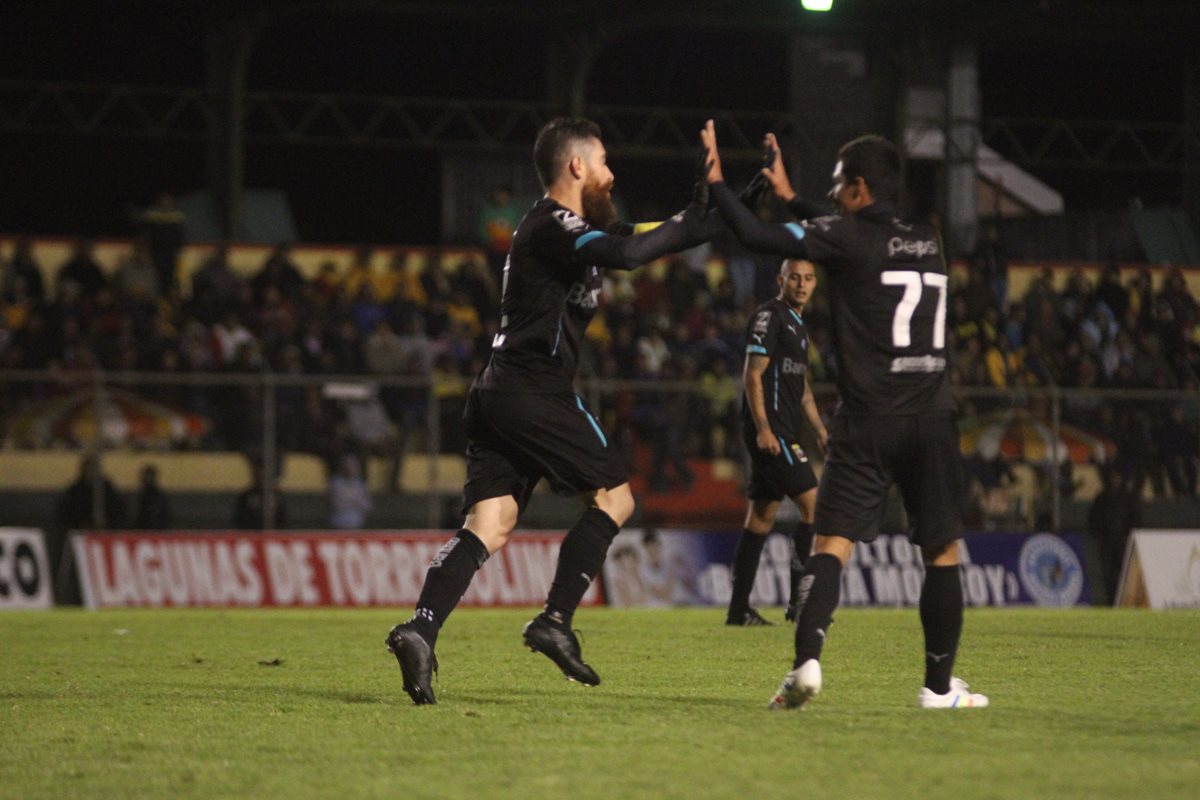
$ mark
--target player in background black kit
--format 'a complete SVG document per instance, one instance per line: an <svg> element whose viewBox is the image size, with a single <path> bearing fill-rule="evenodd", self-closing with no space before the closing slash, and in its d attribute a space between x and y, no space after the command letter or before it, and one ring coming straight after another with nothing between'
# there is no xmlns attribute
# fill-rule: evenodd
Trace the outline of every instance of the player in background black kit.
<svg viewBox="0 0 1200 800"><path fill-rule="evenodd" d="M571 629L572 615L602 565L610 543L635 509L623 460L572 387L585 329L598 308L602 268L629 269L699 243L712 233L703 229L708 197L703 174L697 181L697 196L684 212L642 234L617 224L611 193L614 181L597 125L587 120L559 118L542 127L534 146L534 162L546 193L518 224L503 272L500 325L489 362L471 387L464 416L468 443L463 508L465 522L431 562L412 620L393 627L385 642L399 662L405 690L416 704L435 703L430 679L438 664L433 652L440 629L487 558L505 544L538 481L545 477L556 493L581 496L588 508L564 539L544 611L524 627L524 644L548 656L567 677L588 685L599 684L599 677L582 659L579 644Z"/></svg>
<svg viewBox="0 0 1200 800"><path fill-rule="evenodd" d="M779 287L778 296L758 307L749 321L743 379L744 389L742 411L743 440L752 463L747 484L748 505L744 528L734 556L732 591L725 624L751 626L771 624L750 606L749 599L767 536L771 531L783 497L791 498L801 513L801 521L793 536L792 582L788 616L793 620L799 580L813 542L811 524L816 501L817 478L799 441L804 418L813 429L823 455L827 434L807 379L809 336L801 315L818 282L812 262L790 259L783 261L776 279Z"/></svg>
<svg viewBox="0 0 1200 800"><path fill-rule="evenodd" d="M831 194L842 214L799 223L766 224L745 211L724 182L712 120L701 133L708 155L712 196L723 218L743 244L753 250L812 260L824 266L831 305L840 399L828 443L829 453L820 483L814 524L815 548L802 580L793 666L768 706L773 709L799 708L821 691L820 653L839 596L841 572L856 542L876 539L891 483L898 483L905 504L912 541L921 548L926 569L919 607L925 642L925 680L917 699L922 708L986 707L988 700L951 675L962 627L963 599L957 559L962 529L963 484L955 407L946 372L945 321L948 278L939 235L931 226L899 220L896 206L900 191L900 156L893 144L878 136L863 136L839 149Z"/></svg>

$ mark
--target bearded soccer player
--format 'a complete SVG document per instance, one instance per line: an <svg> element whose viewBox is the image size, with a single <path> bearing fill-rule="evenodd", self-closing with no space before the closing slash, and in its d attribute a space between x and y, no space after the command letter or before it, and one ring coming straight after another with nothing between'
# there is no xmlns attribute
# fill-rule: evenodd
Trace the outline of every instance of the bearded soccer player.
<svg viewBox="0 0 1200 800"><path fill-rule="evenodd" d="M802 520L793 535L792 586L787 619L794 619L799 579L812 545L811 523L816 502L817 478L799 440L805 418L816 434L818 444L823 454L827 435L807 379L809 336L801 314L817 285L814 265L808 261L787 259L782 264L776 279L779 289L778 296L757 308L749 323L743 378L743 439L752 464L747 485L748 507L743 531L734 556L732 591L726 619L726 625L754 626L771 624L750 606L750 595L766 539L771 531L782 500L789 497L801 513Z"/></svg>
<svg viewBox="0 0 1200 800"><path fill-rule="evenodd" d="M824 267L831 304L840 401L829 436L829 455L821 478L814 521L815 547L802 578L793 667L768 705L773 709L801 708L822 690L821 650L839 597L841 572L856 542L876 539L891 483L899 484L910 525L909 536L921 549L926 570L919 606L925 646L925 679L917 700L921 708L978 708L989 702L951 674L962 629L963 601L958 565L963 489L955 406L946 372L945 325L947 270L937 229L899 219L900 157L894 145L879 136L863 136L840 147L831 194L841 215L782 225L763 223L745 210L724 182L712 120L701 133L708 156L712 196L723 218L743 244L753 250L815 261Z"/></svg>
<svg viewBox="0 0 1200 800"><path fill-rule="evenodd" d="M546 479L558 494L581 496L587 508L564 540L544 610L524 627L524 644L550 658L569 679L596 686L601 678L582 659L579 643L571 628L573 613L603 564L610 543L635 509L622 457L572 387L585 330L597 309L603 268L629 270L664 255L694 246L712 234L703 229L708 187L700 176L696 200L683 212L646 232L635 233L617 224L611 193L614 182L598 126L588 120L559 118L545 125L538 135L532 156L546 194L518 224L503 272L500 325L489 362L470 390L464 417L468 441L463 525L431 562L412 620L393 627L385 642L400 664L404 689L417 705L435 703L430 678L438 666L434 651L440 629L488 557L504 546L539 479Z"/></svg>

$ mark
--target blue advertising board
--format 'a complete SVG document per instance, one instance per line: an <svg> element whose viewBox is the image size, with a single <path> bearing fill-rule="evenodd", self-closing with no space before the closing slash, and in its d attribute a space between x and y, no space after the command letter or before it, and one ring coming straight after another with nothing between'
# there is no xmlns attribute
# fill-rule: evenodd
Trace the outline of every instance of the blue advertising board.
<svg viewBox="0 0 1200 800"><path fill-rule="evenodd" d="M728 602L731 586L730 568L739 533L671 529L623 531L614 542L604 568L605 594L611 606L693 605L722 606ZM965 604L973 607L1022 605L1069 606L1088 604L1089 593L1082 534L1048 534L968 533L962 541L960 555ZM842 574L841 606L917 606L924 574L919 550L902 534L886 534L867 544L859 544ZM751 600L755 606L779 606L788 601L791 542L785 535L771 535L764 549Z"/></svg>

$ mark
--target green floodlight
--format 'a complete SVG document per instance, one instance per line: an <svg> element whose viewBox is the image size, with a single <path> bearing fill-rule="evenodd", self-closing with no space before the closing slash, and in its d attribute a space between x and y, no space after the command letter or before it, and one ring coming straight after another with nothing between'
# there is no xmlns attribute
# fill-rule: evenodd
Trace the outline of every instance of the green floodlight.
<svg viewBox="0 0 1200 800"><path fill-rule="evenodd" d="M819 12L826 12L831 10L833 4L833 0L801 0L801 5L805 10Z"/></svg>

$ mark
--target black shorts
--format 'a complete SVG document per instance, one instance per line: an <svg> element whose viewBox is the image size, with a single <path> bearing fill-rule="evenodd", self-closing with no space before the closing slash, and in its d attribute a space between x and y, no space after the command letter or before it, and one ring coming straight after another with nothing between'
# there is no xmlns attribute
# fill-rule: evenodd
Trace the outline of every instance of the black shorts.
<svg viewBox="0 0 1200 800"><path fill-rule="evenodd" d="M752 500L779 501L785 498L796 498L818 485L817 479L807 456L798 443L780 441L783 449L777 456L761 450L757 445L753 427L744 430L743 441L749 455L750 469L746 489L747 497Z"/></svg>
<svg viewBox="0 0 1200 800"><path fill-rule="evenodd" d="M964 489L956 414L950 411L920 415L836 415L830 432L828 452L819 488L814 525L816 534L841 536L856 541L871 541L877 537L892 481L898 484L908 518L910 539L919 546L945 545L961 537Z"/></svg>
<svg viewBox="0 0 1200 800"><path fill-rule="evenodd" d="M623 457L615 443L610 441L578 396L571 393L536 394L499 392L472 388L468 396L464 416L467 438L467 471L462 510L464 514L480 500L507 495L514 496L520 510L524 510L538 481L545 477L557 494L569 496L587 494L600 489L610 489L627 482L628 474Z"/></svg>

